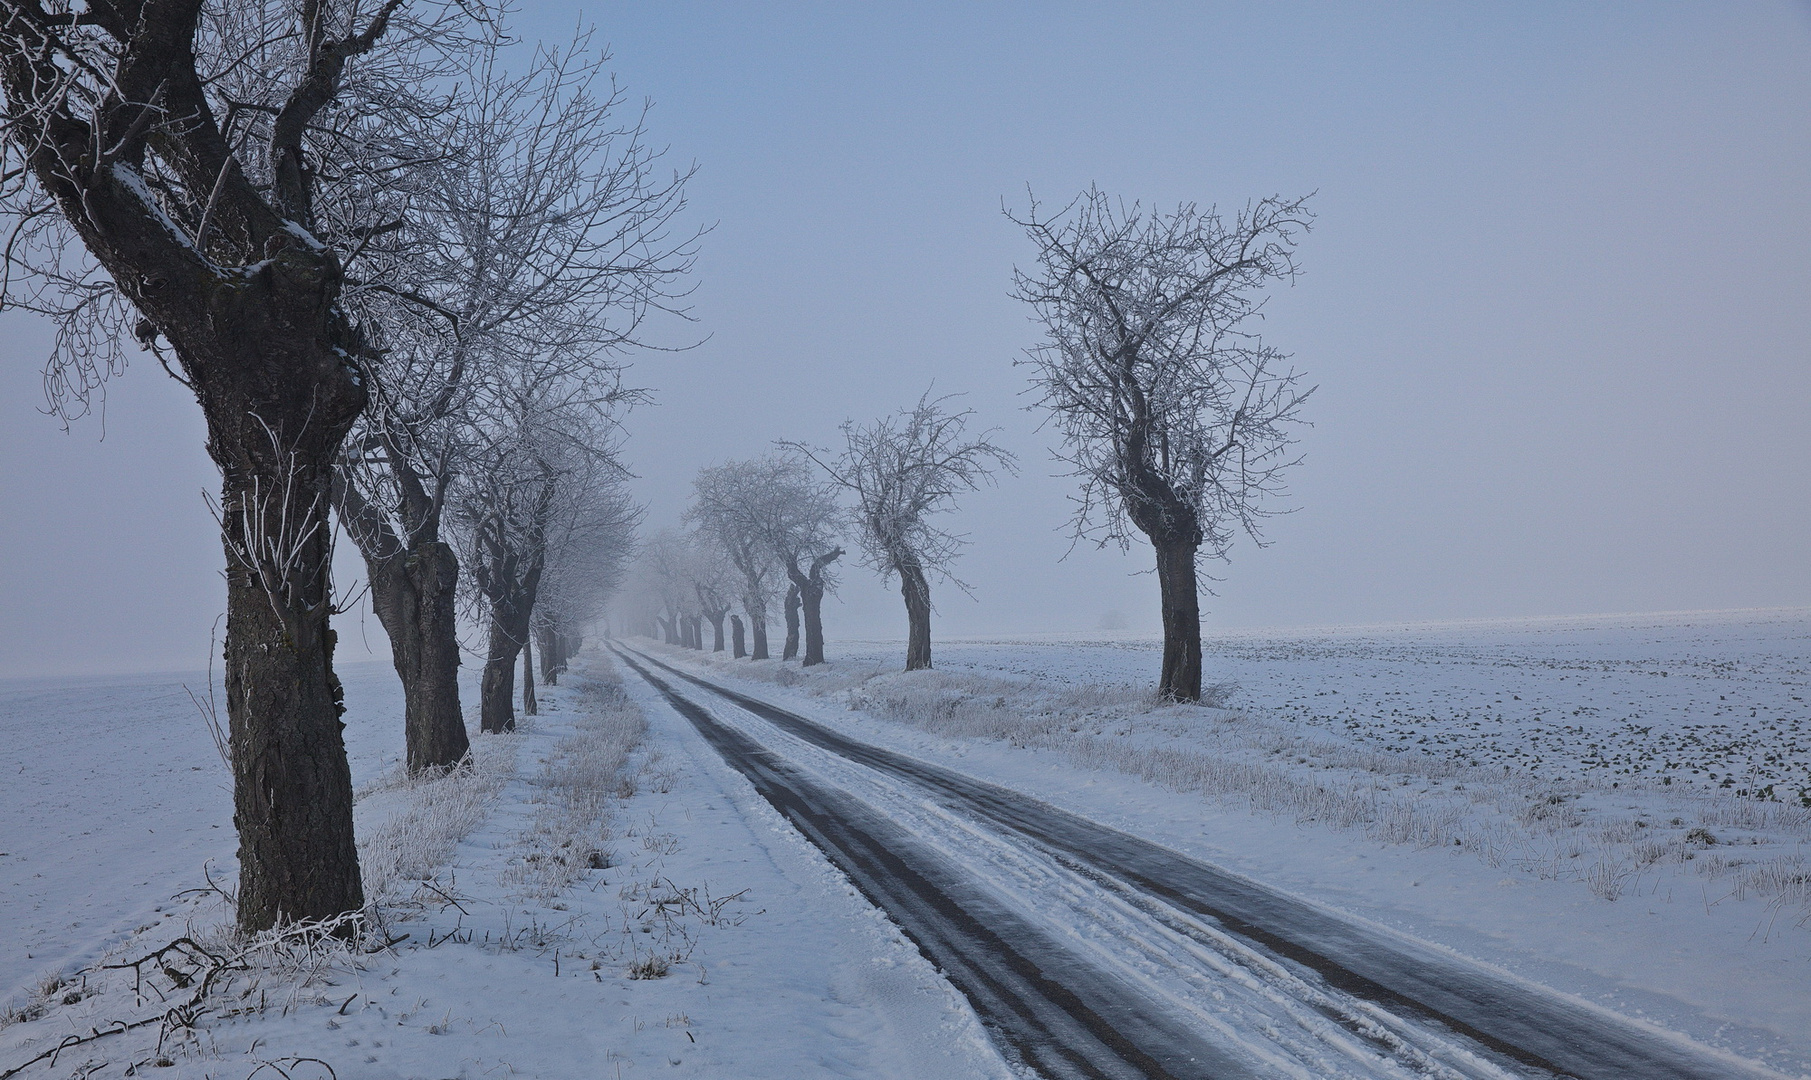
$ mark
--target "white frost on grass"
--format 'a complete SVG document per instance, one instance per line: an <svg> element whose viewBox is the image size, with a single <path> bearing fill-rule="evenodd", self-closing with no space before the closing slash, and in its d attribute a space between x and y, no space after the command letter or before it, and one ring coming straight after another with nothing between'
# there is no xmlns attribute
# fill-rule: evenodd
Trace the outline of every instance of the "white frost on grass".
<svg viewBox="0 0 1811 1080"><path fill-rule="evenodd" d="M0 1071L30 1063L30 1075L116 1076L157 1068L160 1076L362 1075L344 1048L361 1044L336 1033L361 1021L384 1035L367 1041L375 1048L392 1039L384 1030L413 1015L398 999L444 977L423 968L447 960L484 967L487 956L566 945L568 938L535 930L558 922L535 904L517 908L506 883L516 878L510 853L555 847L580 836L608 836L609 805L622 793L623 771L645 727L614 685L589 684L580 676L577 688L547 688L542 700L549 710L578 709L571 735L549 747L537 790L552 793L527 834L512 842L471 843L496 814L502 793L526 786L516 776L516 758L533 742L533 724L514 734L476 737L466 766L412 777L394 765L355 790L355 819L368 907L323 925L295 924L246 938L232 929L231 887L195 890L166 909L173 918L140 928L87 967L46 980L7 1010L0 1034ZM477 924L489 926L481 944L438 921L454 909L478 911ZM539 873L531 876L543 904L573 881ZM405 1065L406 1074L458 1072L457 1062L442 1072L430 1052ZM450 1028L426 1024L423 1037L445 1035ZM578 789L599 784L597 799ZM466 948L439 948L452 939Z"/></svg>
<svg viewBox="0 0 1811 1080"><path fill-rule="evenodd" d="M647 726L639 708L628 698L607 659L597 659L593 670L610 672L607 679L584 682L578 689L576 732L559 743L534 781L536 811L521 843L525 850L506 870L503 881L524 896L548 904L590 871L606 869L613 863L611 818L615 804L636 794L636 779L630 770L631 758L646 736Z"/></svg>
<svg viewBox="0 0 1811 1080"><path fill-rule="evenodd" d="M456 845L486 818L505 782L513 775L519 738L514 733L475 739L466 766L412 775L399 767L354 793L360 867L367 903L379 907L399 901L410 884L427 879L451 858Z"/></svg>

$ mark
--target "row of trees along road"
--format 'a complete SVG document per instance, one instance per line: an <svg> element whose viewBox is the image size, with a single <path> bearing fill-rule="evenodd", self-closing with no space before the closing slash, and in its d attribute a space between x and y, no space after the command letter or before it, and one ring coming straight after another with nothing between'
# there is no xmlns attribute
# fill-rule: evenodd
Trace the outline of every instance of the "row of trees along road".
<svg viewBox="0 0 1811 1080"><path fill-rule="evenodd" d="M955 496L990 483L995 469L1016 470L1014 457L991 441L992 432L965 438L970 411L953 411L927 394L915 406L865 425L845 422L840 452L789 441L764 457L701 469L685 519L690 532L662 531L645 544L634 585L621 605L634 628L675 644L704 649L702 626L711 624L713 650L725 650L724 619L730 619L730 645L736 658L770 659L767 616L782 587L787 632L781 659L799 657L802 636L804 667L823 663L822 599L836 584L832 566L846 553L836 537L853 531L867 567L899 582L908 620L907 670L931 667L931 579L937 577L968 589L951 571L964 539L937 524L937 516L954 508ZM852 506L841 505L838 494L850 496Z"/></svg>
<svg viewBox="0 0 1811 1080"><path fill-rule="evenodd" d="M636 512L622 493L613 424L633 399L613 358L654 310L673 310L694 244L669 234L687 176L659 177L638 118L619 123L623 103L586 38L535 54L513 75L501 6L416 0L260 0L210 5L197 0L0 0L0 212L8 218L3 303L52 318L58 331L45 382L53 408L67 420L86 412L135 340L196 393L223 483L218 512L227 565L225 681L240 866L238 924L250 932L287 920L329 917L362 906L334 653L330 505L359 544L407 692L410 765L451 765L462 755L453 640L455 604L489 617L484 728L510 726L509 669L533 633L568 642L627 550Z"/></svg>
<svg viewBox="0 0 1811 1080"><path fill-rule="evenodd" d="M767 606L784 583L782 604L786 629L782 659L800 658L802 630L802 663L808 667L824 661L821 606L824 595L836 587L833 565L846 553L836 538L843 521L832 486L815 476L809 463L791 454L772 454L755 460L729 463L700 471L694 485L694 500L686 515L695 532L694 555L683 563L693 577L681 588L662 584L662 603L686 605L689 595L707 591L718 597L739 597L755 633L755 658L767 657ZM733 582L730 569L741 579Z"/></svg>
<svg viewBox="0 0 1811 1080"><path fill-rule="evenodd" d="M1023 357L1048 423L1062 438L1058 455L1081 485L1072 526L1076 539L1128 547L1137 532L1155 549L1164 638L1159 694L1173 701L1201 700L1200 594L1203 562L1224 559L1237 534L1262 545L1261 525L1293 464L1293 432L1314 389L1253 331L1267 286L1296 277L1295 244L1313 221L1304 199L1265 198L1228 217L1187 203L1169 214L1122 203L1092 187L1053 215L1033 202L1024 215L1006 214L1036 245L1036 265L1016 272L1014 295L1032 308L1045 337ZM831 539L840 526L855 531L867 566L900 583L908 621L907 670L930 667L931 576L965 587L950 571L963 540L936 523L960 492L975 490L999 469L1013 471L1013 457L984 435L964 438L969 412L951 412L927 394L916 406L866 426L845 423L840 452L784 441L779 454L702 470L688 517L695 534L662 533L644 558L638 595L643 626L657 623L669 642L703 648L694 604L718 626L713 647L722 650L721 620L731 597L739 601L753 631L755 660L767 658L766 615L776 580L788 581L786 660L795 655L799 606L805 610L805 665L823 662L820 605L827 565L844 553ZM743 656L741 620L733 624L734 653ZM846 512L835 506L838 488L853 499ZM829 482L816 482L806 463L815 463Z"/></svg>

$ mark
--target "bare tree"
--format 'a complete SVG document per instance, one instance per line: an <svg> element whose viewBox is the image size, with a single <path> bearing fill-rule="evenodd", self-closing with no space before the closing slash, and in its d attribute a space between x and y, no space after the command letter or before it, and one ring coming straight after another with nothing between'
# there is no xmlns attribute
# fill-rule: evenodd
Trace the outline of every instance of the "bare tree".
<svg viewBox="0 0 1811 1080"><path fill-rule="evenodd" d="M445 499L479 443L472 430L490 407L487 394L516 385L498 372L515 364L582 383L614 404L634 395L620 387L616 350L634 343L649 311L674 311L675 284L690 267L698 234L673 237L668 229L684 207L683 188L690 173L656 176L658 158L645 141L645 110L623 122L624 99L584 31L566 49L537 48L520 75L504 71L499 47L485 49L450 123L458 138L441 167L432 171L409 194L418 212L400 220L380 282L408 282L408 287L373 285L382 297L403 295L416 318L392 333L385 361L375 371L373 403L353 433L335 503L366 561L375 610L390 639L395 666L404 685L409 768L455 765L467 751L457 680L459 657L455 601L459 567L454 550L440 535ZM561 640L551 621L539 620L545 678L556 678Z"/></svg>
<svg viewBox="0 0 1811 1080"><path fill-rule="evenodd" d="M752 644L751 659L769 659L767 612L773 598L775 579L784 575L762 530L766 500L765 486L771 474L771 461L731 462L701 470L694 482L694 500L686 515L701 535L706 536L722 550L742 579L739 593L743 611L747 616Z"/></svg>
<svg viewBox="0 0 1811 1080"><path fill-rule="evenodd" d="M1165 643L1160 692L1174 700L1199 701L1201 689L1198 561L1224 557L1239 530L1258 542L1265 498L1281 493L1300 410L1311 393L1278 353L1246 329L1261 307L1260 291L1271 282L1293 280L1295 239L1312 224L1304 199L1264 198L1229 218L1187 204L1170 214L1124 206L1092 187L1061 213L1044 216L1035 201L1023 218L1007 213L1038 247L1036 270L1015 272L1015 295L1033 307L1046 339L1026 353L1041 405L1064 440L1059 454L1082 484L1075 535L1127 546L1133 526L1153 543L1160 583Z"/></svg>
<svg viewBox="0 0 1811 1080"><path fill-rule="evenodd" d="M583 477L549 535L547 558L531 617L533 648L540 651L541 681L554 685L581 642L584 625L604 612L606 605L622 583L643 511L632 502L623 483L625 476L607 460L608 468L593 468L589 477Z"/></svg>
<svg viewBox="0 0 1811 1080"><path fill-rule="evenodd" d="M803 624L803 667L824 663L821 603L826 591L835 588L830 568L845 552L833 539L841 516L831 488L814 480L808 465L798 457L777 455L766 459L763 498L758 504L757 535L763 538L789 580L786 608L788 628L785 659L798 655L800 617Z"/></svg>
<svg viewBox="0 0 1811 1080"><path fill-rule="evenodd" d="M403 8L401 1L272 0L216 5L189 0L76 3L71 0L0 0L0 209L11 221L0 300L54 318L59 333L45 382L53 408L67 418L86 409L108 375L121 371L128 331L196 394L208 426L208 451L224 476L218 509L227 561L226 690L240 847L239 925L257 931L288 919L330 917L363 904L352 831L350 780L341 735L341 690L332 669L329 485L342 440L364 406L377 352L349 302L368 240L383 233L393 196L437 153L413 140L437 105L429 98L467 53L479 4Z"/></svg>
<svg viewBox="0 0 1811 1080"><path fill-rule="evenodd" d="M626 500L599 500L628 477L617 461L607 398L596 398L583 382L559 378L560 364L515 369L516 391L498 394L495 412L477 430L483 439L468 476L455 493L450 506L463 549L462 560L472 571L468 595L481 607L488 631L480 693L480 725L485 733L514 730L515 660L529 645L534 609L560 530L576 528L579 517L629 505Z"/></svg>
<svg viewBox="0 0 1811 1080"><path fill-rule="evenodd" d="M736 573L728 554L710 534L700 531L688 536L690 557L688 567L692 588L697 599L702 620L711 624L713 631L712 651L720 652L725 650L725 620L734 604ZM704 648L701 638L696 647Z"/></svg>
<svg viewBox="0 0 1811 1080"><path fill-rule="evenodd" d="M645 540L638 555L638 569L643 591L652 607L664 642L668 644L690 645L690 606L696 602L690 565L692 557L686 537L675 529L658 530Z"/></svg>
<svg viewBox="0 0 1811 1080"><path fill-rule="evenodd" d="M695 486L697 500L690 512L699 525L718 538L746 580L745 609L756 623L756 659L765 651L766 567L776 566L789 581L784 602L788 630L783 660L798 656L802 621L805 667L823 663L821 604L825 591L835 586L829 567L845 553L833 540L840 516L832 487L816 480L807 462L791 454L773 454L752 461L731 463L701 472Z"/></svg>
<svg viewBox="0 0 1811 1080"><path fill-rule="evenodd" d="M930 575L935 574L968 591L950 569L965 540L937 525L932 518L953 508L956 494L992 482L993 467L1016 473L1015 457L989 440L993 430L965 440L965 426L973 411L948 412L943 405L949 398L931 399L927 390L915 406L867 425L842 424L845 446L839 457L798 443L782 443L812 459L856 499L852 515L858 527L865 564L887 577L898 576L908 618L907 671L932 667Z"/></svg>

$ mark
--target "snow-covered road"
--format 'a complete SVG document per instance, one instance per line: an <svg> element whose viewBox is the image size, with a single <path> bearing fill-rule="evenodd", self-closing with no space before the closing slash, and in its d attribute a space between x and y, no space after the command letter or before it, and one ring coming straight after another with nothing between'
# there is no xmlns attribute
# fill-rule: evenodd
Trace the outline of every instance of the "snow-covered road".
<svg viewBox="0 0 1811 1080"><path fill-rule="evenodd" d="M756 789L818 845L942 967L1006 1044L1048 1076L1595 1076L1718 1077L1764 1074L1723 1056L1374 925L1365 924L1170 850L961 774L863 743L763 701L660 664L731 705L726 707L648 671L646 654L633 664Z"/></svg>

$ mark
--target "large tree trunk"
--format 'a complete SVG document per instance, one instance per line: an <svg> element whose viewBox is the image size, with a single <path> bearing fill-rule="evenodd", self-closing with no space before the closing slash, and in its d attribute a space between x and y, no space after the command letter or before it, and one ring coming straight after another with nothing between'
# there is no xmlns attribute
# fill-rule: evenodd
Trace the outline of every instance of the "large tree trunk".
<svg viewBox="0 0 1811 1080"><path fill-rule="evenodd" d="M532 639L528 638L523 641L522 654L523 712L526 716L538 715L538 703L535 692L535 683Z"/></svg>
<svg viewBox="0 0 1811 1080"><path fill-rule="evenodd" d="M1163 698L1193 703L1200 700L1202 675L1199 598L1195 556L1197 544L1189 541L1163 540L1153 537L1161 595L1164 647L1159 693Z"/></svg>
<svg viewBox="0 0 1811 1080"><path fill-rule="evenodd" d="M343 691L331 665L335 636L328 624L327 567L331 552L326 525L329 477L337 457L338 441L315 433L312 446L283 462L256 451L266 436L246 410L209 410L210 448L225 470L221 508L228 564L225 657L225 691L234 782L234 822L239 838L238 924L245 931L260 931L291 920L329 918L364 905L353 832L351 779L343 741ZM284 537L294 557L286 573L257 557L258 540ZM314 434L300 415L276 430L297 432L297 442ZM259 401L266 416L283 414Z"/></svg>
<svg viewBox="0 0 1811 1080"><path fill-rule="evenodd" d="M905 670L931 669L931 606L929 584L922 568L915 562L903 560L895 567L901 578L901 590L908 616L908 639Z"/></svg>
<svg viewBox="0 0 1811 1080"><path fill-rule="evenodd" d="M712 652L725 652L725 639L724 632L725 612L720 611L710 615L710 619L713 629L713 641Z"/></svg>
<svg viewBox="0 0 1811 1080"><path fill-rule="evenodd" d="M510 635L500 619L493 617L489 638L489 648L482 676L480 694L481 730L486 733L499 733L515 730L514 698L515 662L522 643Z"/></svg>
<svg viewBox="0 0 1811 1080"><path fill-rule="evenodd" d="M457 678L460 661L455 605L458 565L452 549L441 541L419 543L414 551L376 559L367 554L365 559L374 609L391 642L393 663L404 689L406 760L409 771L458 766L470 749L462 713Z"/></svg>
<svg viewBox="0 0 1811 1080"><path fill-rule="evenodd" d="M205 98L194 55L199 3L106 11L97 17L120 35L104 103L83 93L66 47L36 45L55 40L57 23L78 17L46 14L39 4L7 6L8 47L0 55L10 167L24 164L142 320L140 338L166 337L207 419L207 452L222 472L221 527L227 562L225 685L239 850L238 926L251 933L291 920L329 918L364 906L353 835L350 775L342 741L342 692L332 667L330 485L342 442L367 400L359 363L372 354L340 305L343 271L334 252L306 237L312 191L300 170L299 132L338 93L340 68L316 52L307 97L298 90L269 141L276 181L262 190L239 168ZM156 205L141 168L151 138L180 191L209 191L212 230L186 229Z"/></svg>
<svg viewBox="0 0 1811 1080"><path fill-rule="evenodd" d="M733 657L740 660L746 656L744 623L740 615L729 615L732 631Z"/></svg>
<svg viewBox="0 0 1811 1080"><path fill-rule="evenodd" d="M538 628L536 645L540 659L540 678L542 683L550 686L557 685L558 674L565 669L564 651L562 647L562 637L549 621Z"/></svg>
<svg viewBox="0 0 1811 1080"><path fill-rule="evenodd" d="M529 651L529 631L534 623L534 599L541 583L541 554L531 556L527 573L515 576L521 564L513 553L491 563L477 566L478 582L491 597L491 648L484 661L484 680L478 691L478 726L487 732L509 732L516 729L516 710L513 702L516 679L516 653ZM522 688L531 702L534 669L522 667L529 678ZM532 658L522 658L526 666Z"/></svg>
<svg viewBox="0 0 1811 1080"><path fill-rule="evenodd" d="M210 455L223 472L221 518L227 561L225 678L240 864L238 923L246 931L262 930L290 920L328 918L364 906L354 841L350 774L343 743L343 692L332 666L329 506L341 441L365 403L364 390L341 349L361 347L346 329L340 339L321 323L321 274L338 272L286 244L274 245L269 267L232 287L219 282L205 293L206 309L176 329L169 314L157 320L177 349L207 419Z"/></svg>
<svg viewBox="0 0 1811 1080"><path fill-rule="evenodd" d="M799 645L801 594L797 584L789 585L784 602L787 632L784 644L782 660L792 660L798 655Z"/></svg>
<svg viewBox="0 0 1811 1080"><path fill-rule="evenodd" d="M334 479L333 492L341 521L363 555L374 610L390 641L393 663L404 689L406 764L410 772L457 767L469 751L457 680L460 663L455 604L459 565L451 547L432 538L433 520L423 522L426 537L417 540L412 550L405 550L387 517L368 501L350 478L342 473Z"/></svg>
<svg viewBox="0 0 1811 1080"><path fill-rule="evenodd" d="M804 628L804 653L801 666L813 666L824 663L823 638L821 615L821 603L823 595L823 586L818 583L812 583L800 589Z"/></svg>
<svg viewBox="0 0 1811 1080"><path fill-rule="evenodd" d="M749 616L751 627L752 645L750 658L754 660L764 660L770 658L765 610L750 609Z"/></svg>

